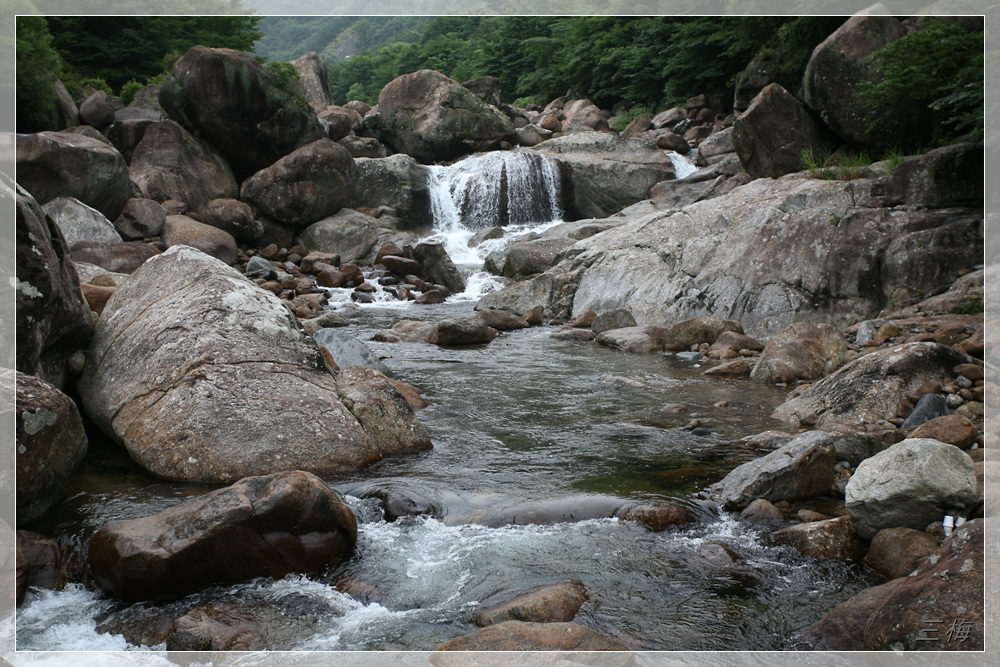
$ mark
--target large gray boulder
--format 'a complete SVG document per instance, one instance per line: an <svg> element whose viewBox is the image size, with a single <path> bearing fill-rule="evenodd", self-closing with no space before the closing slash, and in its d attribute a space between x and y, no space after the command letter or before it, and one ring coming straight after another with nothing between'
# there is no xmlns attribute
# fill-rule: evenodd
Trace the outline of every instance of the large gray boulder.
<svg viewBox="0 0 1000 667"><path fill-rule="evenodd" d="M912 438L896 444L859 464L845 489L845 501L855 532L869 541L883 528L907 527L921 530L948 514L967 516L980 499L973 460L957 447L927 438Z"/></svg>
<svg viewBox="0 0 1000 667"><path fill-rule="evenodd" d="M178 597L217 583L234 583L258 577L280 578L292 573L313 574L350 557L357 539L357 522L352 512L326 483L308 472L294 471L245 478L229 487L207 493L150 516L113 523L100 529L90 540L89 557L92 572L98 585L113 596L129 602Z"/></svg>
<svg viewBox="0 0 1000 667"><path fill-rule="evenodd" d="M146 130L142 140L134 150L130 166L130 177L138 186L144 197L161 203L170 199L187 203L189 210L197 210L212 200L220 198L235 198L239 192L237 182L228 163L218 150L206 141L192 134L173 121L163 121L152 125Z"/></svg>
<svg viewBox="0 0 1000 667"><path fill-rule="evenodd" d="M310 104L321 107L333 104L333 102L329 88L327 67L321 57L315 51L311 51L290 62L299 73L299 79L306 95L306 99Z"/></svg>
<svg viewBox="0 0 1000 667"><path fill-rule="evenodd" d="M162 206L155 201L143 198L130 198L120 216L114 222L115 229L125 241L139 240L159 235L162 231L166 218L166 214Z"/></svg>
<svg viewBox="0 0 1000 667"><path fill-rule="evenodd" d="M108 302L92 342L78 389L88 414L101 429L124 446L140 465L164 479L226 483L246 476L290 469L330 473L357 469L381 459L386 452L341 397L336 378L326 370L320 350L281 301L218 260L193 249L179 245L148 261L125 282ZM415 419L407 424L407 437L392 443L392 452L429 448L429 438L414 427Z"/></svg>
<svg viewBox="0 0 1000 667"><path fill-rule="evenodd" d="M99 130L103 129L110 125L115 119L115 111L110 96L106 91L100 90L92 94L85 100L81 104L79 108L79 116L82 123L93 127Z"/></svg>
<svg viewBox="0 0 1000 667"><path fill-rule="evenodd" d="M641 327L706 315L722 316L740 321L748 335L765 339L797 321L826 323L840 330L874 316L884 308L886 295L945 289L960 275L959 261L971 267L982 262L982 213L967 209L933 210L879 207L879 200L869 194L876 185L871 180L825 181L788 175L778 180L756 179L721 196L676 210L641 201L606 221L618 223L615 228L579 241L567 258L535 279L487 295L479 306L512 310L542 304L547 317L572 318L588 310L599 312L628 307Z"/></svg>
<svg viewBox="0 0 1000 667"><path fill-rule="evenodd" d="M305 101L280 86L276 78L249 54L227 49L194 46L177 61L161 87L159 101L163 109L182 126L219 147L226 156L235 173L242 178L260 170L298 148L325 137L325 133L315 113Z"/></svg>
<svg viewBox="0 0 1000 667"><path fill-rule="evenodd" d="M395 210L397 216L406 228L430 227L434 222L428 185L429 170L407 154L398 154L384 158L356 158L356 179L348 207L354 209L387 206Z"/></svg>
<svg viewBox="0 0 1000 667"><path fill-rule="evenodd" d="M915 342L887 348L858 358L846 364L835 372L814 383L799 395L786 401L772 412L774 417L795 426L821 426L836 423L855 424L892 418L897 414L900 404L905 398L928 382L948 375L954 366L971 361L968 357L951 347L933 343Z"/></svg>
<svg viewBox="0 0 1000 667"><path fill-rule="evenodd" d="M124 207L129 195L129 172L124 157L109 143L77 132L66 131L31 134L17 134L16 139L16 156L17 182L29 192L41 205L59 197L72 197L101 212L110 220L116 219Z"/></svg>
<svg viewBox="0 0 1000 667"><path fill-rule="evenodd" d="M58 227L47 217L34 199L20 186L11 187L6 181L0 179L0 192L7 198L16 197L15 248L16 275L14 281L16 312L16 368L23 373L38 377L59 388L66 386L68 359L87 345L92 329L90 310L81 292L78 275L68 247Z"/></svg>
<svg viewBox="0 0 1000 667"><path fill-rule="evenodd" d="M528 241L516 241L492 253L487 258L483 268L492 273L512 278L519 279L545 271L555 265L565 251L575 244L574 240L564 237L535 239Z"/></svg>
<svg viewBox="0 0 1000 667"><path fill-rule="evenodd" d="M264 226L260 219L254 217L252 209L247 203L233 199L214 199L199 209L193 215L198 221L223 231L231 235L236 241L251 244L264 235ZM268 244L260 244L262 248Z"/></svg>
<svg viewBox="0 0 1000 667"><path fill-rule="evenodd" d="M658 183L675 177L673 164L663 151L642 140L622 138L608 134L595 132L581 132L544 141L530 150L555 158L566 165L573 195L571 206L578 217L604 218L618 212L629 205L648 198L653 187Z"/></svg>
<svg viewBox="0 0 1000 667"><path fill-rule="evenodd" d="M405 248L407 254L417 261L421 263L424 269L424 279L430 283L444 285L454 294L464 292L467 286L465 278L449 256L443 242L436 239L431 239Z"/></svg>
<svg viewBox="0 0 1000 667"><path fill-rule="evenodd" d="M257 207L261 212L282 224L293 226L306 226L335 213L349 202L355 174L354 160L345 148L326 138L298 149L257 173L245 182L241 189L241 198Z"/></svg>
<svg viewBox="0 0 1000 667"><path fill-rule="evenodd" d="M874 149L888 149L894 147L915 147L925 145L929 140L933 126L928 110L918 103L895 108L887 122L869 130L868 108L858 94L863 83L874 80L875 72L866 59L887 44L904 36L907 30L899 19L879 13L876 5L853 16L815 48L808 63L803 80L804 100L835 133L852 143Z"/></svg>
<svg viewBox="0 0 1000 667"><path fill-rule="evenodd" d="M774 177L803 170L802 151L811 150L818 154L827 146L833 143L831 134L814 114L777 83L773 83L764 88L754 99L747 110L736 118L732 131L732 142L743 166L751 178Z"/></svg>
<svg viewBox="0 0 1000 667"><path fill-rule="evenodd" d="M87 452L87 440L80 415L74 401L51 385L37 378L16 372L16 505L18 526L27 525L41 518L61 499L70 477Z"/></svg>
<svg viewBox="0 0 1000 667"><path fill-rule="evenodd" d="M42 209L59 227L67 243L72 243L80 241L89 241L103 243L115 243L123 240L113 224L100 212L73 198L67 197L60 197L45 204Z"/></svg>
<svg viewBox="0 0 1000 667"><path fill-rule="evenodd" d="M438 72L425 69L398 77L385 86L379 95L378 118L382 139L398 151L409 155L426 164L455 158L472 152L497 149L503 141L513 144L516 140L516 132L509 119L496 108L485 103L456 81Z"/></svg>
<svg viewBox="0 0 1000 667"><path fill-rule="evenodd" d="M771 502L802 499L822 495L829 492L834 480L834 467L837 461L835 448L825 437L811 433L804 433L778 449L764 456L741 465L728 474L723 480L712 487L713 494L724 508L730 510L741 510L759 497Z"/></svg>
<svg viewBox="0 0 1000 667"><path fill-rule="evenodd" d="M392 372L372 351L365 343L355 337L331 328L318 330L313 336L315 341L326 349L339 369L344 369L354 366L361 366L378 371L387 376L392 376Z"/></svg>
<svg viewBox="0 0 1000 667"><path fill-rule="evenodd" d="M378 220L364 213L350 209L342 209L337 213L312 224L300 232L296 242L304 245L311 251L339 254L343 263L362 262L372 254L380 238Z"/></svg>

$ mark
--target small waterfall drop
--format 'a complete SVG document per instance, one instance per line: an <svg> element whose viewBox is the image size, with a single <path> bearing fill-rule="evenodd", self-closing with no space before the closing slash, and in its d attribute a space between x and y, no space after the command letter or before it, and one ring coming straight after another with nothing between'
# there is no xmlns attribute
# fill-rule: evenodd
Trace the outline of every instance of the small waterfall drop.
<svg viewBox="0 0 1000 667"><path fill-rule="evenodd" d="M504 246L526 231L539 232L563 221L561 176L558 162L550 157L519 151L495 151L470 156L450 165L429 167L429 191L434 222L434 237L444 241L447 252L458 266L466 271L469 288L458 300L477 299L484 293L501 287L494 277L481 270L487 254ZM472 249L467 243L477 231L492 227L504 227L504 238L485 242Z"/></svg>
<svg viewBox="0 0 1000 667"><path fill-rule="evenodd" d="M675 178L678 180L684 179L699 169L689 158L674 151L665 151L672 163L675 171Z"/></svg>

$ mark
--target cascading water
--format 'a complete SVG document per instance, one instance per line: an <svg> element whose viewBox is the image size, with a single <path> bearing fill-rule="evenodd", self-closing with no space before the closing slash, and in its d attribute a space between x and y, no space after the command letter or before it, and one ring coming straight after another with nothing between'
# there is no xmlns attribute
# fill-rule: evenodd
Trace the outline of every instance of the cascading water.
<svg viewBox="0 0 1000 667"><path fill-rule="evenodd" d="M484 246L479 250L468 248L468 241L475 232L492 227L504 227L508 240L520 233L563 221L562 188L558 162L551 158L531 153L515 151L498 151L471 156L451 165L430 167L429 189L436 237L442 238L451 257L460 266L472 269L481 267L487 249L496 249L496 244Z"/></svg>

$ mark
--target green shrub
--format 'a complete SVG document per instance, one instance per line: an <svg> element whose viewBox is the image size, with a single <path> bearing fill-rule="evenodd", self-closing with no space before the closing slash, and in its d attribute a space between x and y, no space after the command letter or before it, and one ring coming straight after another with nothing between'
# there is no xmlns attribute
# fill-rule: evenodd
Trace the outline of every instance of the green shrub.
<svg viewBox="0 0 1000 667"><path fill-rule="evenodd" d="M847 153L841 156L837 160L837 178L843 180L854 180L862 177L865 169L870 165L872 161L868 154L863 152L857 153Z"/></svg>
<svg viewBox="0 0 1000 667"><path fill-rule="evenodd" d="M831 151L828 147L817 151L811 148L805 148L801 153L801 163L804 168L808 169L813 177L829 180L835 177L834 172L828 168L831 157Z"/></svg>
<svg viewBox="0 0 1000 667"><path fill-rule="evenodd" d="M23 132L33 132L45 129L55 129L55 91L54 84L56 77L61 71L61 60L51 44L52 40L44 17L22 16L16 18L16 98L17 130Z"/></svg>
<svg viewBox="0 0 1000 667"><path fill-rule="evenodd" d="M906 157L903 151L897 148L893 148L885 153L883 160L887 162L890 173L891 175L899 165Z"/></svg>
<svg viewBox="0 0 1000 667"><path fill-rule="evenodd" d="M122 86L120 93L122 104L126 106L132 102L136 94L143 88L145 84L139 82L134 79L132 79Z"/></svg>
<svg viewBox="0 0 1000 667"><path fill-rule="evenodd" d="M982 299L976 298L971 298L959 304L955 307L954 312L958 314L975 314L982 313L984 309Z"/></svg>
<svg viewBox="0 0 1000 667"><path fill-rule="evenodd" d="M114 96L114 92L104 79L91 77L82 78L74 73L70 73L63 77L63 82L70 94L75 98L80 95L83 90L88 87L98 91L104 91L110 96Z"/></svg>
<svg viewBox="0 0 1000 667"><path fill-rule="evenodd" d="M264 69L271 75L272 81L276 87L291 103L304 109L309 109L304 90L297 69L290 62L267 62Z"/></svg>
<svg viewBox="0 0 1000 667"><path fill-rule="evenodd" d="M960 25L930 18L924 20L922 30L913 31L878 50L867 59L877 75L870 81L863 83L858 94L869 109L868 120L870 130L879 127L895 114L899 105L916 103L929 108L936 123L951 129L954 135L975 141L983 137L984 113L984 35L983 31L971 32Z"/></svg>
<svg viewBox="0 0 1000 667"><path fill-rule="evenodd" d="M650 118L655 115L655 111L651 106L645 105L637 105L631 107L627 110L613 117L610 121L611 126L620 132L624 130L634 119L640 116L644 116Z"/></svg>

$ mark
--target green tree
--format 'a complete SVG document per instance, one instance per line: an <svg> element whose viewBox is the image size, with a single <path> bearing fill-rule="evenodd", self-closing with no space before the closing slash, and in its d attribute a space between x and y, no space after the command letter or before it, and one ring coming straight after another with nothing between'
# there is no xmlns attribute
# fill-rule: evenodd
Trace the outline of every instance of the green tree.
<svg viewBox="0 0 1000 667"><path fill-rule="evenodd" d="M984 31L971 31L959 24L936 19L926 19L921 30L910 31L903 37L890 43L869 57L868 61L876 71L876 77L864 84L859 94L870 110L869 121L873 127L885 122L903 104L917 103L930 109L936 122L949 129L952 135L975 140L983 138L984 118Z"/></svg>
<svg viewBox="0 0 1000 667"><path fill-rule="evenodd" d="M34 132L46 129L54 129L55 117L55 78L61 71L61 64L58 54L51 44L52 40L44 17L22 16L16 19L16 98L17 130L23 132Z"/></svg>

